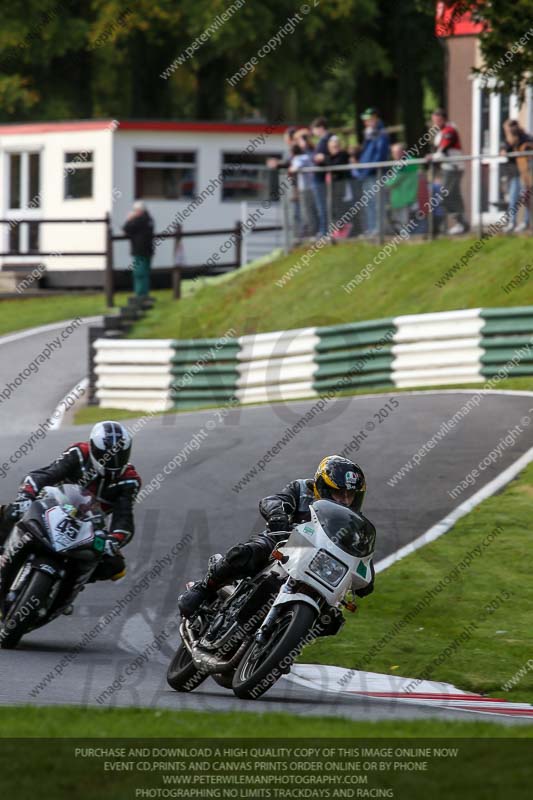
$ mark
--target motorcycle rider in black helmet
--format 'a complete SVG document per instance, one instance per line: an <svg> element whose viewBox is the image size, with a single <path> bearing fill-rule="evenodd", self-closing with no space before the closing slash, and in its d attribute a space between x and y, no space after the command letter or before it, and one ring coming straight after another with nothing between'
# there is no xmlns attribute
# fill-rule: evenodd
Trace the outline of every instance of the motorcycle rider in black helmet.
<svg viewBox="0 0 533 800"><path fill-rule="evenodd" d="M375 527L360 511L366 491L365 477L360 467L352 461L337 455L324 457L320 463L313 479L297 479L291 482L279 493L263 498L259 504L260 512L267 522L267 531L253 536L246 542L230 548L224 557L210 566L204 579L196 583L178 598L178 607L184 617L192 617L200 606L223 586L236 580L255 575L267 565L278 541L287 538L287 532L293 525L310 520L310 504L316 499L327 499L350 508L361 517L363 529L367 529L369 534L375 535ZM359 596L365 596L373 592L375 571L371 563L372 581L368 586L355 592Z"/></svg>

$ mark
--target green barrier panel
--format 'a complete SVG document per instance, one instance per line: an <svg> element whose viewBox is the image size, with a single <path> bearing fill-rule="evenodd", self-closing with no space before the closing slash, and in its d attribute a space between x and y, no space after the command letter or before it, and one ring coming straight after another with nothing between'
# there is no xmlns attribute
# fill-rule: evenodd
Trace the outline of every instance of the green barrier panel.
<svg viewBox="0 0 533 800"><path fill-rule="evenodd" d="M485 349L490 349L502 347L506 348L513 347L519 348L529 345L533 345L533 334L525 333L527 334L523 334L504 336L499 335L487 336L483 336L480 343L480 346Z"/></svg>
<svg viewBox="0 0 533 800"><path fill-rule="evenodd" d="M233 397L235 393L232 387L222 387L210 388L206 390L192 388L188 389L177 389L171 386L170 391L170 399L174 401L178 399L189 400L193 400L197 399L204 400L214 399L221 400L227 400Z"/></svg>
<svg viewBox="0 0 533 800"><path fill-rule="evenodd" d="M392 344L395 328L390 326L379 326L377 329L351 330L348 325L343 331L335 330L328 333L323 333L324 329L317 329L317 335L321 338L315 348L317 352L330 351L330 350L339 349L383 343L383 345Z"/></svg>
<svg viewBox="0 0 533 800"><path fill-rule="evenodd" d="M480 314L481 318L486 321L481 331L482 337L493 334L507 334L511 335L519 333L529 333L533 336L533 307L516 307L505 309L483 309Z"/></svg>
<svg viewBox="0 0 533 800"><path fill-rule="evenodd" d="M211 387L216 388L226 388L232 390L236 389L236 381L234 376L214 375L205 376L199 373L199 375L191 376L190 380L183 381L177 380L173 380L170 388L178 390L194 388L201 390L201 389L209 391Z"/></svg>
<svg viewBox="0 0 533 800"><path fill-rule="evenodd" d="M200 366L193 371L189 365L173 365L170 371L173 376L189 375L193 377L200 374L217 376L222 375L233 375L236 379L238 376L238 371L234 363L221 363L217 364L211 364L207 366Z"/></svg>
<svg viewBox="0 0 533 800"><path fill-rule="evenodd" d="M505 308L483 308L480 312L480 317L484 319L495 319L509 317L514 317L533 316L533 306L518 306L512 307L513 306Z"/></svg>
<svg viewBox="0 0 533 800"><path fill-rule="evenodd" d="M515 358L521 363L533 362L533 347L530 353L521 353L521 348L505 348L501 347L487 351L480 357L481 364L496 363L502 366Z"/></svg>
<svg viewBox="0 0 533 800"><path fill-rule="evenodd" d="M199 366L217 364L237 364L237 357L228 357L224 354L218 354L214 357L207 358L205 352L191 350L190 352L180 351L173 356L170 360L170 363L174 365L191 365L198 364Z"/></svg>
<svg viewBox="0 0 533 800"><path fill-rule="evenodd" d="M348 331L368 331L383 328L387 328L396 331L395 318L383 318L376 320L365 320L365 321L328 326L321 327L316 329L316 334L320 336L341 333Z"/></svg>
<svg viewBox="0 0 533 800"><path fill-rule="evenodd" d="M387 357L377 357L367 360L363 365L359 365L356 358L355 360L321 365L314 375L314 382L326 377L336 375L340 377L348 373L357 366L358 370L357 375L365 375L375 373L382 373L386 374L390 377L392 370L393 356Z"/></svg>
<svg viewBox="0 0 533 800"><path fill-rule="evenodd" d="M500 364L493 364L489 366L483 366L480 370L481 375L485 377L494 377L501 368L505 367L505 372L508 376L515 377L526 376L533 375L533 364L526 364L520 363L515 366L509 365L505 362L501 362Z"/></svg>
<svg viewBox="0 0 533 800"><path fill-rule="evenodd" d="M365 387L381 387L394 386L392 381L390 372L383 372L381 373L374 373L369 375L359 374L341 381L341 378L333 379L322 379L313 382L313 389L319 393L329 390L341 392L350 388Z"/></svg>
<svg viewBox="0 0 533 800"><path fill-rule="evenodd" d="M353 363L361 359L370 359L378 357L390 357L391 361L395 358L392 352L392 346L388 345L387 346L378 348L357 348L331 351L321 353L315 356L315 362L319 365L336 361L341 361Z"/></svg>

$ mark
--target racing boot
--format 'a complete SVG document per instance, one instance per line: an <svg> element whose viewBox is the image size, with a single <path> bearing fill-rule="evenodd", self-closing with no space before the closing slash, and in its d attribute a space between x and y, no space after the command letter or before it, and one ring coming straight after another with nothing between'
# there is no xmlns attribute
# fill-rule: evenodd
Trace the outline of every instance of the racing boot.
<svg viewBox="0 0 533 800"><path fill-rule="evenodd" d="M214 599L217 591L227 582L230 577L231 568L226 559L220 554L215 554L209 558L207 573L203 580L188 585L187 590L178 597L178 608L182 616L186 618L192 618L203 603Z"/></svg>

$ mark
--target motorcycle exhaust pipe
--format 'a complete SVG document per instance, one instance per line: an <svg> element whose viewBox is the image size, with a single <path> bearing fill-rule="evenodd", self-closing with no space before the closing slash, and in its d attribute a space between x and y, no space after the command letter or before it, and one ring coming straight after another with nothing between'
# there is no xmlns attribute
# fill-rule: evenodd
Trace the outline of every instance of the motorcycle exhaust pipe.
<svg viewBox="0 0 533 800"><path fill-rule="evenodd" d="M190 654L193 661L198 668L204 670L210 674L228 672L234 668L242 657L249 644L247 641L242 642L235 654L227 661L221 661L214 655L209 654L198 646L198 640L194 638L186 621L180 627L180 632L182 639Z"/></svg>

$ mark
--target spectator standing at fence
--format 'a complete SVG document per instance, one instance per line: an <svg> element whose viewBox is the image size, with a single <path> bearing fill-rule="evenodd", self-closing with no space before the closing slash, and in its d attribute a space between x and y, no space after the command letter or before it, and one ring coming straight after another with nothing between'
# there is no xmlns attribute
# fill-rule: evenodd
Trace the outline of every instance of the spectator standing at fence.
<svg viewBox="0 0 533 800"><path fill-rule="evenodd" d="M378 192L373 191L378 175L378 168L361 168L366 163L371 163L387 161L389 157L390 141L383 122L380 118L377 109L373 107L368 107L361 116L365 126L364 135L364 141L358 162L360 166L354 171L354 175L362 181L363 195L367 196L368 202L366 206L366 222L365 235L369 237L378 236L379 228L377 217L377 200Z"/></svg>
<svg viewBox="0 0 533 800"><path fill-rule="evenodd" d="M293 156L292 149L296 142L295 137L297 130L295 126L290 126L285 131L283 135L286 150L282 158L272 157L267 159L266 164L270 169L283 170L289 170ZM302 213L296 180L294 176L289 172L288 181L289 179L289 188L288 186L290 206L292 210L290 217L293 229L297 230L301 227L302 221Z"/></svg>
<svg viewBox="0 0 533 800"><path fill-rule="evenodd" d="M351 206L356 206L361 198L362 192L362 181L357 175L357 169L352 169L349 175L350 185L352 197ZM356 237L362 234L366 228L364 215L356 214L353 215L351 222L353 227L349 236ZM362 145L353 145L348 148L349 163L353 165L357 165L362 151Z"/></svg>
<svg viewBox="0 0 533 800"><path fill-rule="evenodd" d="M507 158L507 175L509 183L509 222L505 229L505 233L525 231L530 225L530 215L529 204L531 188L531 181L529 169L529 160L525 157L512 156ZM522 129L517 121L509 119L503 123L504 137L500 152L503 155L521 150L533 150L533 138ZM524 219L517 227L516 223L520 205L524 206Z"/></svg>
<svg viewBox="0 0 533 800"><path fill-rule="evenodd" d="M130 240L131 253L133 257L133 272L134 292L137 297L145 298L149 295L150 287L151 260L154 252L153 238L154 230L154 222L142 201L136 201L123 226L123 231Z"/></svg>
<svg viewBox="0 0 533 800"><path fill-rule="evenodd" d="M321 170L313 173L313 191L319 223L318 237L323 236L327 234L327 209L326 178L325 172ZM318 117L311 124L312 135L318 139L315 148L313 158L315 166L323 167L328 151L327 147L328 141L332 134L328 130L327 122L324 117Z"/></svg>
<svg viewBox="0 0 533 800"><path fill-rule="evenodd" d="M292 157L289 169L289 174L296 176L298 193L301 215L300 225L296 232L297 236L301 239L313 236L316 232L317 228L317 220L314 203L313 192L313 176L311 172L302 172L302 168L308 168L313 166L312 150L306 149L305 151L300 145L296 144L292 148Z"/></svg>
<svg viewBox="0 0 533 800"><path fill-rule="evenodd" d="M419 169L418 165L409 163L410 156L406 156L405 144L397 143L391 146L391 155L393 160L399 162L403 159L402 165L395 169L394 175L388 179L386 184L390 191L390 210L392 227L396 233L407 225L418 208Z"/></svg>
<svg viewBox="0 0 533 800"><path fill-rule="evenodd" d="M441 108L437 108L432 115L432 125L438 129L433 144L434 152L427 160L432 160L440 166L442 172L443 186L443 192L445 196L445 207L448 214L455 220L455 224L447 231L451 235L459 235L468 231L469 227L465 217L464 204L461 192L461 182L464 170L463 162L452 160L462 155L460 136L456 126L451 122L447 120L446 112Z"/></svg>
<svg viewBox="0 0 533 800"><path fill-rule="evenodd" d="M351 189L349 179L349 169L345 170L335 170L329 173L328 176L331 186L331 213L333 222L337 222L342 216L349 205L352 198ZM327 143L328 151L324 163L326 167L348 166L349 162L349 155L346 149L341 146L341 142L338 136L332 134ZM349 235L352 226L350 222L334 233L335 238L343 238Z"/></svg>

